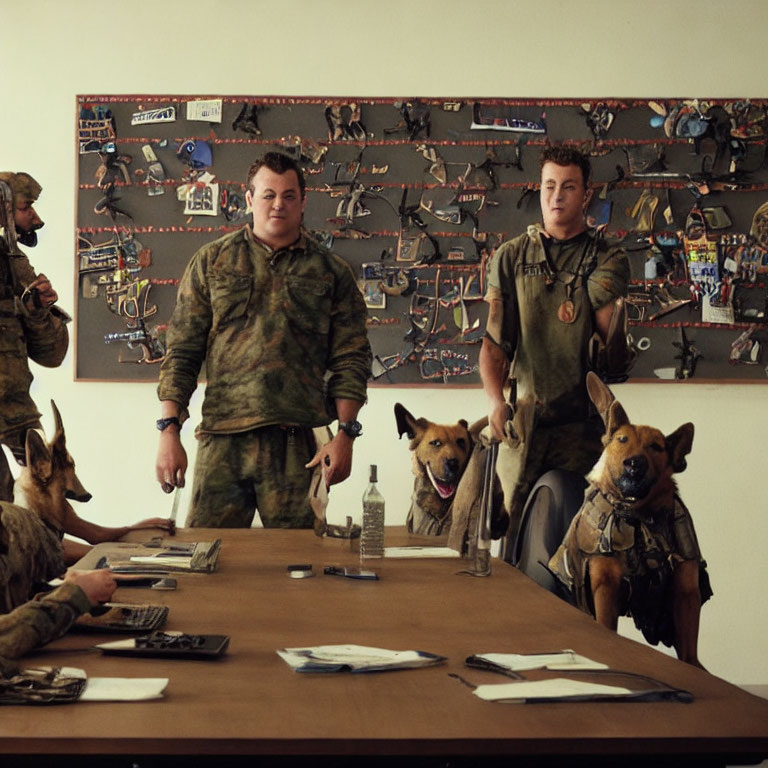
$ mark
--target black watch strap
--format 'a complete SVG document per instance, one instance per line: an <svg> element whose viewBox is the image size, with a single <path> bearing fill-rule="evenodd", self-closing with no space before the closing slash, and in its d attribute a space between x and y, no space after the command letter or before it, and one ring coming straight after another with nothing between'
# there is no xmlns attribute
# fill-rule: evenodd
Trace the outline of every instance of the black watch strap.
<svg viewBox="0 0 768 768"><path fill-rule="evenodd" d="M362 435L362 426L360 422L356 420L351 421L339 421L338 426L339 430L343 431L350 437L354 439Z"/></svg>
<svg viewBox="0 0 768 768"><path fill-rule="evenodd" d="M156 426L159 431L164 431L168 426L172 425L176 425L181 430L181 425L180 421L178 417L169 417L167 418L162 418L156 421Z"/></svg>

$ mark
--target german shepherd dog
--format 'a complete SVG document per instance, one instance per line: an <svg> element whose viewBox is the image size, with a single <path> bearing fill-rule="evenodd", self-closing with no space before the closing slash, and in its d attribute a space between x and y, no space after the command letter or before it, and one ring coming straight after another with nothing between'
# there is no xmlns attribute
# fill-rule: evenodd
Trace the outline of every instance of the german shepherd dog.
<svg viewBox="0 0 768 768"><path fill-rule="evenodd" d="M85 489L76 474L74 460L67 450L65 433L61 416L54 401L50 400L56 426L54 436L47 448L51 463L50 467L36 462L21 472L14 486L14 501L29 509L35 510L51 525L67 534L80 538L92 545L105 542L118 540L130 531L145 529L159 529L172 535L175 531L175 522L166 518L150 518L132 525L113 527L102 526L80 518L68 501L88 502L92 498L90 493ZM85 553L80 552L73 558L69 558L73 562ZM43 467L47 473L40 474Z"/></svg>
<svg viewBox="0 0 768 768"><path fill-rule="evenodd" d="M79 537L92 544L116 540L131 530L146 528L159 528L171 533L173 528L168 519L152 518L131 526L105 527L80 519L68 500L88 502L92 495L84 488L75 471L75 464L67 449L63 422L55 403L51 401L55 424L55 435L48 445L38 431L28 430L25 444L26 466L22 467L14 486L14 503L0 502L0 575L9 577L0 583L0 610L8 611L27 600L34 585L62 575L71 561L78 560L78 555L68 557L66 543L61 543L64 532Z"/></svg>
<svg viewBox="0 0 768 768"><path fill-rule="evenodd" d="M411 504L406 523L408 532L423 535L439 535L448 531L451 521L451 505L460 479L466 467L472 450L473 440L467 421L463 419L452 425L436 424L424 418L416 418L398 402L394 408L399 438L406 433L410 441L409 447L412 453L412 470L415 478Z"/></svg>
<svg viewBox="0 0 768 768"><path fill-rule="evenodd" d="M64 575L66 567L61 537L66 516L65 506L69 506L65 499L67 495L74 498L90 498L73 472L66 471L68 463L61 453L61 446L48 446L37 431L31 430L27 433L25 446L26 462L14 486L14 500L19 503L0 502L0 572L4 576L0 585L0 611L7 612L27 601L36 585Z"/></svg>
<svg viewBox="0 0 768 768"><path fill-rule="evenodd" d="M667 436L654 427L633 425L607 386L592 372L587 377L587 389L605 424L604 451L589 475L584 503L574 518L560 548L550 560L550 567L570 589L580 609L592 613L601 625L616 631L619 615L631 615L649 642L674 646L679 659L701 667L697 654L699 619L702 603L712 595L690 515L678 496L673 475L686 469L686 456L691 450L695 427L688 422Z"/></svg>

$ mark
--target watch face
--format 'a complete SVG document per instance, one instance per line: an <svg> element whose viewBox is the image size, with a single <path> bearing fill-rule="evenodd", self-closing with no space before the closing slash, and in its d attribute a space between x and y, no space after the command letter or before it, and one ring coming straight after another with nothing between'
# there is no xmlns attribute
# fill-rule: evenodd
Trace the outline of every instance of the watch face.
<svg viewBox="0 0 768 768"><path fill-rule="evenodd" d="M362 433L362 426L360 422L355 420L350 422L339 422L339 428L351 437L359 437Z"/></svg>

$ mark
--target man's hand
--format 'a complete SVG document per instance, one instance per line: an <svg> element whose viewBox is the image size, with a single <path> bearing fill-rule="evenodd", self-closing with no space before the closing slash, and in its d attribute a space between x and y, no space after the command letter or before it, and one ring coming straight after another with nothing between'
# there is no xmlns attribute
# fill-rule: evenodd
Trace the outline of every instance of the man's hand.
<svg viewBox="0 0 768 768"><path fill-rule="evenodd" d="M34 281L27 286L22 296L24 302L28 309L41 308L48 308L54 305L58 299L58 294L53 288L49 280L44 274L40 274Z"/></svg>
<svg viewBox="0 0 768 768"><path fill-rule="evenodd" d="M112 573L106 569L87 571L68 569L64 581L76 584L82 589L92 606L108 601L112 596L117 585Z"/></svg>
<svg viewBox="0 0 768 768"><path fill-rule="evenodd" d="M128 527L127 532L146 529L159 529L171 535L175 534L176 528L175 523L169 518L154 517L143 520Z"/></svg>
<svg viewBox="0 0 768 768"><path fill-rule="evenodd" d="M352 446L353 440L344 431L339 431L331 441L320 447L310 462L305 467L311 469L322 463L323 473L327 487L342 482L350 475L352 463Z"/></svg>
<svg viewBox="0 0 768 768"><path fill-rule="evenodd" d="M185 487L185 475L188 463L187 454L181 442L178 430L172 426L161 432L156 464L156 477L165 493L171 493L175 487Z"/></svg>
<svg viewBox="0 0 768 768"><path fill-rule="evenodd" d="M505 434L505 427L507 422L510 418L510 410L506 401L503 399L490 401L489 418L489 424L492 436L496 440L503 441Z"/></svg>

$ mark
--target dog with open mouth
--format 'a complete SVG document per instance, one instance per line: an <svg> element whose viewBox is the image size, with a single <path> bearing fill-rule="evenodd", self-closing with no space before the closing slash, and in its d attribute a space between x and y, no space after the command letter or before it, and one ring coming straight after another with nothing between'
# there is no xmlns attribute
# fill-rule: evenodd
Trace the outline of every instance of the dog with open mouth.
<svg viewBox="0 0 768 768"><path fill-rule="evenodd" d="M406 433L410 441L409 447L412 453L412 468L415 478L411 503L406 522L408 533L437 536L448 532L451 521L451 506L460 480L469 460L473 445L473 438L467 421L463 419L452 425L436 424L424 418L416 418L401 404L397 403L394 408L399 438Z"/></svg>
<svg viewBox="0 0 768 768"><path fill-rule="evenodd" d="M591 371L587 377L587 390L605 424L604 451L587 477L589 483L582 506L574 517L562 543L549 562L549 568L569 590L580 609L595 616L597 622L616 632L619 616L629 615L651 645L661 643L674 648L680 660L701 667L697 653L700 607L713 594L690 514L679 497L673 475L686 469L686 457L692 449L694 426L688 422L667 436L654 427L634 425L606 385Z"/></svg>

